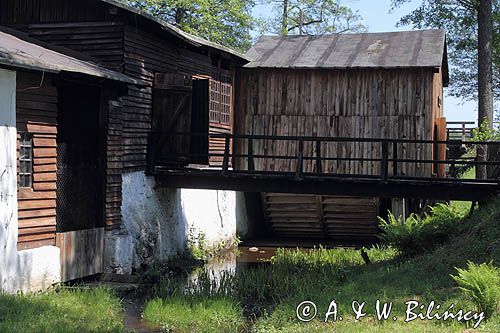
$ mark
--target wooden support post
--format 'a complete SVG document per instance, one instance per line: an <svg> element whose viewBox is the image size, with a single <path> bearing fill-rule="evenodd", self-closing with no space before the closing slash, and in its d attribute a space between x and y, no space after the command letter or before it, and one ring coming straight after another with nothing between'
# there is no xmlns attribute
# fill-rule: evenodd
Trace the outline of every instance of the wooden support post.
<svg viewBox="0 0 500 333"><path fill-rule="evenodd" d="M252 138L248 138L248 154L247 152L248 158L248 171L255 171L255 166L253 154L253 140Z"/></svg>
<svg viewBox="0 0 500 333"><path fill-rule="evenodd" d="M398 174L398 169L397 171L398 163L397 161L398 157L398 152L397 141L394 141L393 144L393 152L392 156L393 162L392 161L393 172L393 176L397 176Z"/></svg>
<svg viewBox="0 0 500 333"><path fill-rule="evenodd" d="M321 152L321 142L322 141L318 140L316 142L316 173L321 174L323 173L322 167Z"/></svg>
<svg viewBox="0 0 500 333"><path fill-rule="evenodd" d="M387 181L388 177L388 159L389 161L388 154L388 147L389 143L387 140L383 140L382 143L382 151L381 170L381 178L383 181Z"/></svg>
<svg viewBox="0 0 500 333"><path fill-rule="evenodd" d="M303 177L303 156L304 144L303 140L299 140L298 151L297 160L296 173L295 178L298 179L302 179Z"/></svg>
<svg viewBox="0 0 500 333"><path fill-rule="evenodd" d="M229 152L230 148L230 135L229 133L225 133L224 138L225 136L225 141L224 156L222 170L223 175L227 175L229 167L229 160L230 156Z"/></svg>

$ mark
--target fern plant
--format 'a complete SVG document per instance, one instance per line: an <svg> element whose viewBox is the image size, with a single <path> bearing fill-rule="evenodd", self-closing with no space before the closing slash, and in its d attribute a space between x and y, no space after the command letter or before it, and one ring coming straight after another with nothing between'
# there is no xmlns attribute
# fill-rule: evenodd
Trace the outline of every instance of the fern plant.
<svg viewBox="0 0 500 333"><path fill-rule="evenodd" d="M465 294L471 298L481 312L484 312L486 318L490 317L494 314L498 307L500 296L500 270L494 266L492 262L479 264L479 265L469 261L466 269L456 268L458 275L450 275L457 283L459 287Z"/></svg>
<svg viewBox="0 0 500 333"><path fill-rule="evenodd" d="M432 248L436 245L446 242L452 235L456 233L460 225L458 222L465 216L453 207L445 204L438 204L431 208L430 214L425 214L421 217L414 214L410 215L404 222L401 216L397 218L390 212L387 221L379 217L380 225L382 232L379 237L383 242L396 248L404 255L413 256L423 252Z"/></svg>

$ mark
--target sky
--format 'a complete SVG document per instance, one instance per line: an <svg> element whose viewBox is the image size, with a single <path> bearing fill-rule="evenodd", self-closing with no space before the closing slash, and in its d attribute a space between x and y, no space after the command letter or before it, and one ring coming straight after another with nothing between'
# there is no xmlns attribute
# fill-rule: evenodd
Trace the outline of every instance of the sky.
<svg viewBox="0 0 500 333"><path fill-rule="evenodd" d="M401 17L410 12L417 7L420 1L416 0L411 1L390 13L391 0L345 0L343 3L353 9L358 11L363 18L362 23L367 26L369 32L384 32L402 30L411 30L410 26L402 27L395 27ZM445 87L444 109L445 115L448 121L475 121L477 118L477 106L475 102L466 102L459 98L447 96ZM266 5L259 5L254 8L253 16L260 17L266 17L270 11L270 7ZM257 32L255 31L251 33L255 36Z"/></svg>

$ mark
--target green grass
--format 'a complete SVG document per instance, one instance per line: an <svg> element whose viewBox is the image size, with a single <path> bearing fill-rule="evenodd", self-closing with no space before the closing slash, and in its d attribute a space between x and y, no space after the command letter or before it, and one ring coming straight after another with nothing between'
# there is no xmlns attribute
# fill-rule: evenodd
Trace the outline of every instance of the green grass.
<svg viewBox="0 0 500 333"><path fill-rule="evenodd" d="M249 332L323 332L327 331L344 332L450 332L476 331L466 324L453 321L442 322L417 320L410 323L404 323L406 300L417 300L426 304L433 300L445 309L453 303L456 309L475 310L476 305L457 285L451 276L457 274L456 268L466 268L468 260L479 264L491 260L498 266L500 262L500 229L497 224L500 214L500 199L482 207L462 222L461 232L443 245L411 258L400 257L392 248L374 248L367 251L372 261L370 265L365 264L358 251L341 249L334 250L318 249L308 252L279 250L271 265L238 271L235 276L224 276L219 284L211 282L208 277L200 279L200 286L174 287L172 282L163 281L164 288L157 288L157 296L164 301L150 301L150 312L146 318L152 318L156 312L164 314L154 322L190 332L211 332L208 327L200 329L189 326L189 322L199 322L195 315L181 324L173 320L166 309L178 314L191 310L204 300L204 322L209 323L219 311L227 314L234 313L233 322L240 322L243 315L252 321ZM310 323L299 323L295 315L296 305L305 300L315 301L318 308L318 317ZM374 319L376 299L393 302L393 315L399 319L380 322ZM344 321L324 323L322 321L330 303L334 298L339 305L339 314L344 317ZM355 322L350 305L353 300L366 302L367 316ZM481 325L478 331L500 332L500 315L494 314L489 320ZM213 305L205 302L213 298L222 299L226 302ZM186 302L191 305L187 310ZM228 308L222 311L221 306Z"/></svg>
<svg viewBox="0 0 500 333"><path fill-rule="evenodd" d="M149 322L160 325L166 331L172 330L186 332L197 332L212 333L226 332L228 333L241 331L245 329L245 322L237 303L227 298L222 297L208 298L202 299L200 298L190 299L182 297L173 297L166 300L158 299L154 299L148 302L145 307L143 313L144 319Z"/></svg>
<svg viewBox="0 0 500 333"><path fill-rule="evenodd" d="M102 288L92 289L64 289L33 295L6 295L0 294L0 332L46 333L89 332L125 332L122 322L121 304L119 300L110 290Z"/></svg>

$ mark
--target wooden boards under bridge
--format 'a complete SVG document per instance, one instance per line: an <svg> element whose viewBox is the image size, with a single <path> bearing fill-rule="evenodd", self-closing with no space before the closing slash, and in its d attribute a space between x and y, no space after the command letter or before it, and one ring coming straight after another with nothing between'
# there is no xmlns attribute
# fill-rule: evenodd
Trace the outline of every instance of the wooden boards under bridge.
<svg viewBox="0 0 500 333"><path fill-rule="evenodd" d="M367 198L340 196L275 193L262 193L263 211L270 228L275 236L292 238L337 239L346 239L364 241L376 240L378 229L379 200L375 198Z"/></svg>

